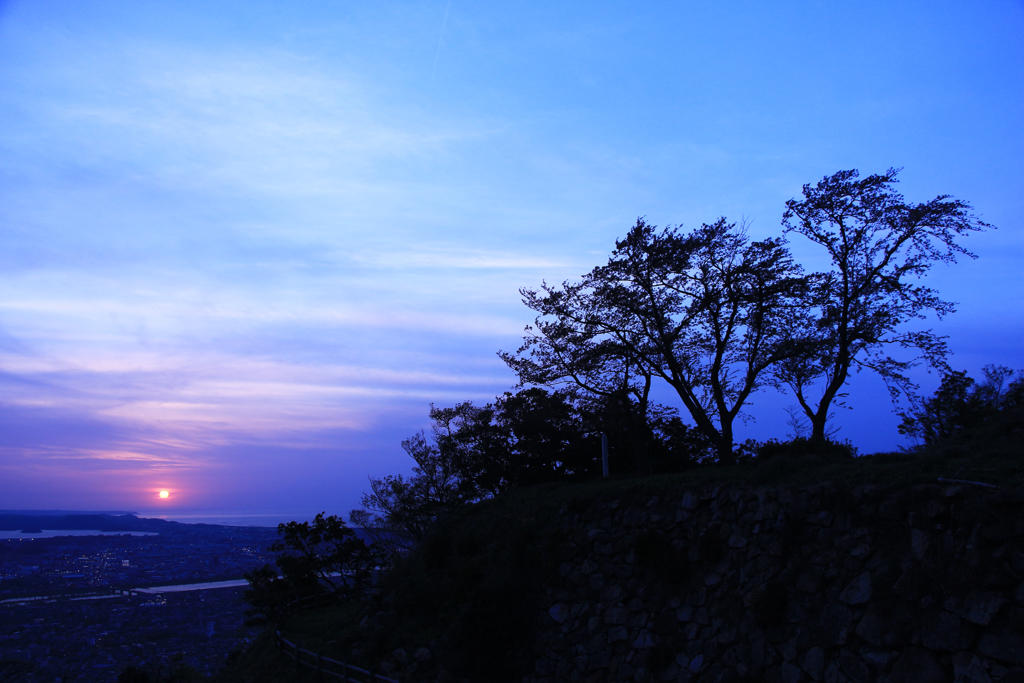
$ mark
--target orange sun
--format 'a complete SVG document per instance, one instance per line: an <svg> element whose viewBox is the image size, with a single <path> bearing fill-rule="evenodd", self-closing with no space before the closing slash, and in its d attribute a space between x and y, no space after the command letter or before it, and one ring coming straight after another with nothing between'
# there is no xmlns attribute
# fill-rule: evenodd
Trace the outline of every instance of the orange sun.
<svg viewBox="0 0 1024 683"><path fill-rule="evenodd" d="M159 497L163 499L165 499L169 497L169 492L165 490L161 490L159 493Z"/></svg>

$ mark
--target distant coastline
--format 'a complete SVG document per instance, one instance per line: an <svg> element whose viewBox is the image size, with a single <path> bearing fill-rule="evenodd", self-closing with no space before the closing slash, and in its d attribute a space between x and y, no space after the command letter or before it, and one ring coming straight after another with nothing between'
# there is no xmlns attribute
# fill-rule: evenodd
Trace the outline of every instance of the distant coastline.
<svg viewBox="0 0 1024 683"><path fill-rule="evenodd" d="M256 527L276 529L279 524L294 521L312 521L317 511L277 511L271 512L236 510L199 510L171 511L163 510L115 511L28 510L0 510L0 531L20 531L27 528L80 530L95 529L97 519L103 522L98 528L103 531L131 530L152 531L151 525L171 523L186 524L206 524L224 526ZM54 527L54 519L64 520ZM39 518L50 518L45 521Z"/></svg>
<svg viewBox="0 0 1024 683"><path fill-rule="evenodd" d="M31 532L7 530L0 530L0 540L34 539L38 539L74 536L158 536L160 532L152 531L103 531L92 529L43 529L38 532Z"/></svg>
<svg viewBox="0 0 1024 683"><path fill-rule="evenodd" d="M275 528L280 524L292 521L312 521L318 511L308 512L267 512L245 511L206 511L202 510L174 512L144 510L139 516L179 522L185 524L212 524L226 526L235 526Z"/></svg>
<svg viewBox="0 0 1024 683"><path fill-rule="evenodd" d="M88 515L104 515L117 516L132 515L139 516L139 512L129 511L84 511L62 510L4 510L0 509L0 515L46 516Z"/></svg>

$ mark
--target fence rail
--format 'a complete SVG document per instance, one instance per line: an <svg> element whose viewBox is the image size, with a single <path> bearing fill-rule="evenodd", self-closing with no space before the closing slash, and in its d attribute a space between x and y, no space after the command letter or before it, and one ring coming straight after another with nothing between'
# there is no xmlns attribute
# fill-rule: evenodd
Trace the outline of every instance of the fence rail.
<svg viewBox="0 0 1024 683"><path fill-rule="evenodd" d="M321 652L315 652L302 648L298 644L284 638L280 631L276 631L276 641L278 650L295 661L296 671L300 671L302 666L315 670L321 682L327 676L341 679L345 683L400 683L395 680L343 662L322 656ZM363 678L352 678L349 674L360 676Z"/></svg>

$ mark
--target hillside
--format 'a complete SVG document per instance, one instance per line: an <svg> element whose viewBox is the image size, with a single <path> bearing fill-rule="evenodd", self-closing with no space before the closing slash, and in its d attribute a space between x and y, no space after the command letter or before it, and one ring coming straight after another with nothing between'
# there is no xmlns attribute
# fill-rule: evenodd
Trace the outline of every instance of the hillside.
<svg viewBox="0 0 1024 683"><path fill-rule="evenodd" d="M1016 681L1024 679L1024 495L1021 444L1008 438L948 445L918 454L886 454L843 460L782 456L729 469L705 468L678 475L529 488L458 511L439 522L430 537L392 572L373 601L299 612L282 626L283 633L306 648L408 681L715 680L947 680ZM306 680L276 651L269 633L216 678L227 683ZM998 490L970 484L939 484L938 478L994 483Z"/></svg>

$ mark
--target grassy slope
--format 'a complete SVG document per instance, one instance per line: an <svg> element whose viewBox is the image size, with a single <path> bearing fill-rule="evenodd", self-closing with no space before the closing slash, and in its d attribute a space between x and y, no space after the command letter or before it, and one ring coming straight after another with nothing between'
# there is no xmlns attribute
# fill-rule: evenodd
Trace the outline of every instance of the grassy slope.
<svg viewBox="0 0 1024 683"><path fill-rule="evenodd" d="M1024 487L1024 439L993 436L951 443L917 454L880 454L842 461L823 461L813 458L780 458L733 468L708 467L673 475L540 486L513 492L453 513L438 524L431 536L390 574L376 602L363 605L341 605L295 615L282 629L306 648L371 669L399 646L411 654L418 647L430 647L435 654L434 664L471 680L518 681L533 662L533 630L546 581L566 557L558 521L561 510L583 510L595 500L655 495L692 486L800 486L827 481L900 487L933 482L940 477L987 482L1013 488ZM227 683L305 680L271 650L272 641L267 637L215 679ZM372 626L358 626L365 618Z"/></svg>

